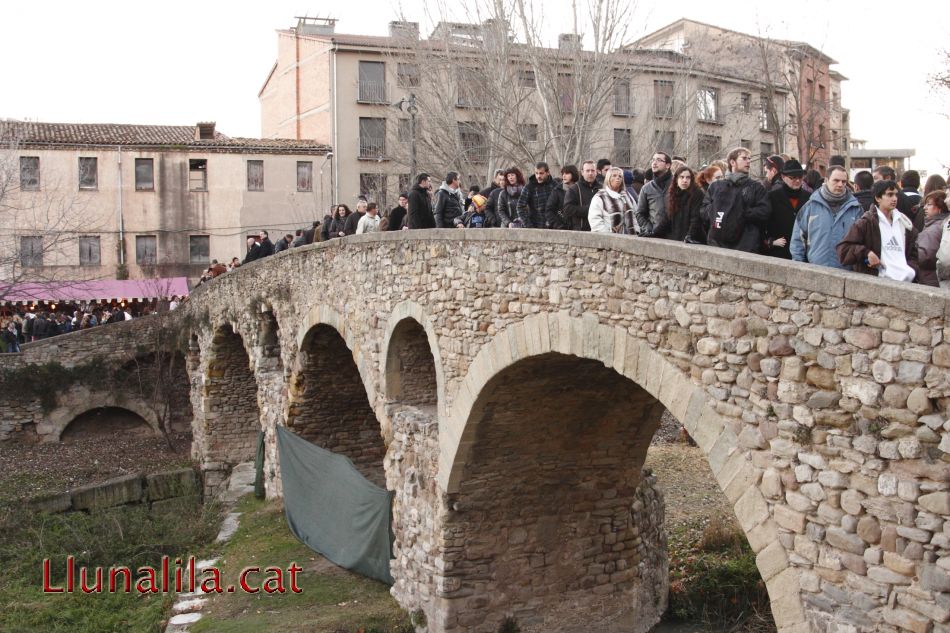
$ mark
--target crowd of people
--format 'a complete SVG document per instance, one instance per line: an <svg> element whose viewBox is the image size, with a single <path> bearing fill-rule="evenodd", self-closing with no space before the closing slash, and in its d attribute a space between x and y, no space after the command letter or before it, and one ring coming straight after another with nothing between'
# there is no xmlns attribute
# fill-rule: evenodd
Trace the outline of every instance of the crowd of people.
<svg viewBox="0 0 950 633"><path fill-rule="evenodd" d="M895 170L887 165L856 173L853 183L843 165L833 163L824 174L805 169L797 159L778 154L766 158L764 179L751 176L752 153L742 146L698 170L662 151L654 153L649 169L620 169L605 159L561 167L558 178L546 162L538 162L528 179L518 167L497 171L490 187L463 189L458 172L449 172L437 189L428 173L419 173L411 190L400 195L398 206L380 215L377 204L360 198L354 212L345 204L337 204L318 226L321 240L374 231L438 228L528 228L599 232L708 245L869 274L900 281L950 287L950 221L945 178L930 175L921 194L919 173L909 169L898 179Z"/></svg>
<svg viewBox="0 0 950 633"><path fill-rule="evenodd" d="M66 310L53 311L49 310L14 312L0 327L0 353L13 353L21 351L20 346L24 343L41 340L62 334L126 320L133 318L130 308L121 305L78 308L72 311Z"/></svg>

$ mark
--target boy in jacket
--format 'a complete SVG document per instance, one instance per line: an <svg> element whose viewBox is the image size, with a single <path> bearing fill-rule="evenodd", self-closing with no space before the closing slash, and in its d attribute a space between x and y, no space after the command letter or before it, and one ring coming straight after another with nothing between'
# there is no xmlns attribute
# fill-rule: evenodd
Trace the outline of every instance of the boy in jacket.
<svg viewBox="0 0 950 633"><path fill-rule="evenodd" d="M894 181L877 181L873 187L875 202L867 212L856 220L845 237L836 248L841 263L846 266L852 266L855 271L900 281L913 282L917 275L917 232L909 218L897 210L899 188Z"/></svg>

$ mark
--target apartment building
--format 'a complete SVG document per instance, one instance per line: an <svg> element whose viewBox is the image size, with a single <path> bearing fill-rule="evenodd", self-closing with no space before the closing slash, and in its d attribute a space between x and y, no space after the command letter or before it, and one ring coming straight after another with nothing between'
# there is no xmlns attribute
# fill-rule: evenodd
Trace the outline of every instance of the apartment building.
<svg viewBox="0 0 950 633"><path fill-rule="evenodd" d="M832 67L838 63L822 51L805 42L760 37L738 32L689 19L681 19L641 38L627 47L632 49L667 50L687 55L696 60L703 72L722 70L761 83L758 106L764 122L775 133L772 140L763 142L760 153L783 152L797 157L808 167L824 173L832 156L842 156L847 163L850 149L850 111L841 105L842 83L848 79Z"/></svg>
<svg viewBox="0 0 950 633"><path fill-rule="evenodd" d="M217 131L214 123L178 126L96 124L70 124L0 121L0 161L11 185L3 194L4 213L0 214L0 249L16 255L0 259L0 279L15 280L198 277L213 257L222 261L244 256L246 237L266 228L275 242L280 235L311 224L329 203L327 161L330 151L325 144L304 140L231 138Z"/></svg>
<svg viewBox="0 0 950 633"><path fill-rule="evenodd" d="M363 193L390 205L410 181L409 148L415 138L418 170L441 176L450 169L463 174L463 184L486 184L493 170L514 164L524 169L537 160L547 160L553 167L607 156L617 165L647 167L649 157L657 148L683 157L698 167L740 144L767 155L783 147L789 87L776 82L766 90L760 78L726 64L710 66L688 52L638 43L613 51L585 51L574 34L561 34L557 48L534 49L516 43L503 23L493 19L480 24L440 23L426 39L420 36L417 23L391 22L388 37L335 33L335 21L300 18L295 27L277 31L277 59L260 92L263 138L314 139L332 145L333 199L347 203ZM413 96L417 114L411 118L405 105Z"/></svg>

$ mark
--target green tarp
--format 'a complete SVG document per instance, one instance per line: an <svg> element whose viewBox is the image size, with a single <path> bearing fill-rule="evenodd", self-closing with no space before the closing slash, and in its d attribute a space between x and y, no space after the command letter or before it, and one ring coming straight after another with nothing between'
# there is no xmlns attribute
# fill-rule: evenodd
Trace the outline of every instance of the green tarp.
<svg viewBox="0 0 950 633"><path fill-rule="evenodd" d="M337 565L391 585L393 581L389 566L392 554L391 512L392 493L376 486L363 477L348 458L328 451L302 439L283 427L277 426L277 437L286 517L291 531L305 544Z"/></svg>

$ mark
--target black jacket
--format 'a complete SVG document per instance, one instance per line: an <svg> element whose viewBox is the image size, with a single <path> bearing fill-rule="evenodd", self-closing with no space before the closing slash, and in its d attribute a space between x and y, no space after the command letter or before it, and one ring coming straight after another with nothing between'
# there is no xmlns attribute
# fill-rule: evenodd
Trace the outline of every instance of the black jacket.
<svg viewBox="0 0 950 633"><path fill-rule="evenodd" d="M547 200L553 190L561 186L560 180L550 176L541 184L533 174L529 179L520 197L517 207L517 213L525 228L546 228L545 215Z"/></svg>
<svg viewBox="0 0 950 633"><path fill-rule="evenodd" d="M391 231L396 231L401 230L406 219L407 210L401 206L397 206L391 210L389 214L389 222L386 230Z"/></svg>
<svg viewBox="0 0 950 633"><path fill-rule="evenodd" d="M258 259L262 258L260 244L255 242L253 246L248 249L245 257L241 264L247 264Z"/></svg>
<svg viewBox="0 0 950 633"><path fill-rule="evenodd" d="M737 212L741 214L742 232L735 244L720 243L715 236L715 228L710 229L707 240L709 245L747 252L758 252L760 248L761 236L770 217L770 206L767 192L761 183L741 173L730 173L726 178L712 183L706 193L702 209L702 213L714 227L719 213ZM728 208L724 206L730 199L733 207Z"/></svg>
<svg viewBox="0 0 950 633"><path fill-rule="evenodd" d="M291 244L287 242L285 238L282 237L274 246L274 254L281 252L290 248Z"/></svg>
<svg viewBox="0 0 950 633"><path fill-rule="evenodd" d="M862 207L865 212L869 210L871 206L874 202L873 191L869 189L855 192L854 195Z"/></svg>
<svg viewBox="0 0 950 633"><path fill-rule="evenodd" d="M797 217L798 210L802 208L810 197L810 193L802 189L798 190L796 198L792 197L784 182L780 182L769 191L768 196L771 212L763 238L762 254L791 260L790 246L794 224ZM770 243L783 237L787 240L784 247L774 246ZM797 199L797 206L792 203L793 199Z"/></svg>
<svg viewBox="0 0 950 633"><path fill-rule="evenodd" d="M429 191L416 184L409 192L408 203L408 224L410 229L424 229L436 227Z"/></svg>
<svg viewBox="0 0 950 633"><path fill-rule="evenodd" d="M461 219L464 214L463 203L458 193L452 191L443 185L436 193L436 200L433 212L436 228L454 228L457 223L461 223Z"/></svg>
<svg viewBox="0 0 950 633"><path fill-rule="evenodd" d="M345 220L343 231L347 236L356 234L357 227L360 220L365 214L358 211L353 211Z"/></svg>
<svg viewBox="0 0 950 633"><path fill-rule="evenodd" d="M499 225L497 214L497 202L501 192L501 188L494 184L478 192L488 200L485 210L486 221L486 227L498 227Z"/></svg>
<svg viewBox="0 0 950 633"><path fill-rule="evenodd" d="M561 214L564 220L565 226L568 230L585 231L591 230L588 218L589 207L594 196L602 189L602 185L596 180L592 184L582 179L575 185L571 185L564 195L564 201Z"/></svg>
<svg viewBox="0 0 950 633"><path fill-rule="evenodd" d="M517 213L517 208L520 198L523 194L523 189L513 194L509 193L507 187L501 189L496 207L496 211L499 223L502 228L509 228L509 224L519 219Z"/></svg>
<svg viewBox="0 0 950 633"><path fill-rule="evenodd" d="M668 205L655 227L653 233L653 237L665 238L677 241L685 241L688 236L691 243L706 243L700 215L700 209L703 203L704 193L702 189L698 187L690 196L689 192L678 189L677 212L671 217Z"/></svg>
<svg viewBox="0 0 950 633"><path fill-rule="evenodd" d="M561 214L564 204L564 200L566 192L564 184L554 189L548 197L545 210L545 223L548 228L557 229L566 229L567 225ZM570 188L571 184L566 187Z"/></svg>
<svg viewBox="0 0 950 633"><path fill-rule="evenodd" d="M269 236L260 241L260 253L259 257L264 257L269 256L274 254L275 250L274 244L269 240Z"/></svg>

